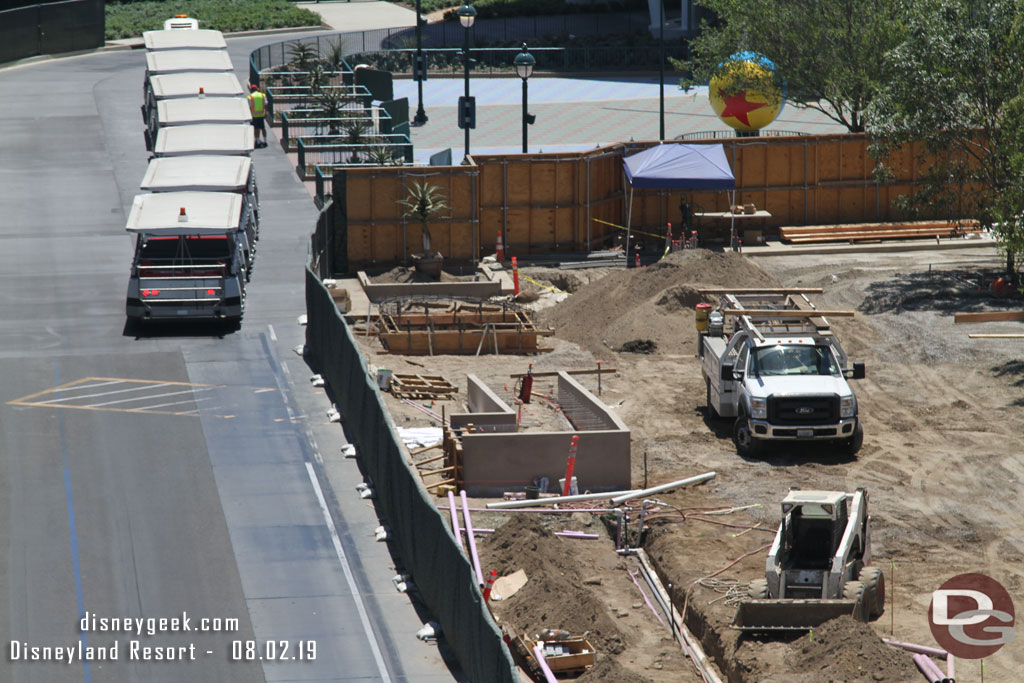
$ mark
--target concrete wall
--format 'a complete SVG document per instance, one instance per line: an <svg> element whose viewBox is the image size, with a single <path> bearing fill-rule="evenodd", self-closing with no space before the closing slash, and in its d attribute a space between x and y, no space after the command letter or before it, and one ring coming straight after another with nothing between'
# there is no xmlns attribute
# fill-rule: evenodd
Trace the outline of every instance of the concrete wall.
<svg viewBox="0 0 1024 683"><path fill-rule="evenodd" d="M549 491L557 487L557 480L564 476L572 435L579 435L575 473L580 491L608 491L630 489L630 432L623 422L594 395L564 372L560 372L558 378L559 403L576 405L571 418L591 423L601 422L605 429L582 429L578 431L475 434L462 435L463 455L463 485L469 496L499 496L502 492L520 490L542 477L549 478ZM490 405L492 399L482 400L481 405ZM501 401L488 390L491 397Z"/></svg>
<svg viewBox="0 0 1024 683"><path fill-rule="evenodd" d="M620 418L595 396L565 372L559 372L557 384L558 400L564 413L572 422L590 424L599 423L598 429L628 431L628 427L622 422Z"/></svg>
<svg viewBox="0 0 1024 683"><path fill-rule="evenodd" d="M501 295L501 284L499 280L482 279L478 281L466 282L406 283L371 283L363 271L359 271L358 276L365 292L370 301L376 303L390 298L420 296L462 297L484 299Z"/></svg>
<svg viewBox="0 0 1024 683"><path fill-rule="evenodd" d="M451 414L449 418L452 428L461 428L471 423L476 427L486 431L501 432L516 432L517 413L503 402L495 393L473 374L468 374L467 379L467 406L470 413Z"/></svg>

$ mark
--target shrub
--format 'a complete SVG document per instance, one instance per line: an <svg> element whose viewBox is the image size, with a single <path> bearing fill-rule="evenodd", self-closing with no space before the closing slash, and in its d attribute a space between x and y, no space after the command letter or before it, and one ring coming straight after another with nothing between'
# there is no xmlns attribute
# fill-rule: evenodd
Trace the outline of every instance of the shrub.
<svg viewBox="0 0 1024 683"><path fill-rule="evenodd" d="M199 20L201 28L232 32L262 29L320 25L320 16L310 11L297 7L286 0L177 0L170 2L158 0L125 1L107 0L106 5L106 21L105 38L109 40L140 36L144 31L162 29L165 20L177 14L185 14Z"/></svg>

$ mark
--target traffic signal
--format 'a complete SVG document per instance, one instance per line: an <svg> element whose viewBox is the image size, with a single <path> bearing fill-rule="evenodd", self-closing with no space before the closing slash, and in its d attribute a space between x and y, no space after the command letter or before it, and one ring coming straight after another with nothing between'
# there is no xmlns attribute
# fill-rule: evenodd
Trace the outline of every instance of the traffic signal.
<svg viewBox="0 0 1024 683"><path fill-rule="evenodd" d="M458 119L458 127L461 129L475 129L475 96L460 96L458 103L459 118Z"/></svg>

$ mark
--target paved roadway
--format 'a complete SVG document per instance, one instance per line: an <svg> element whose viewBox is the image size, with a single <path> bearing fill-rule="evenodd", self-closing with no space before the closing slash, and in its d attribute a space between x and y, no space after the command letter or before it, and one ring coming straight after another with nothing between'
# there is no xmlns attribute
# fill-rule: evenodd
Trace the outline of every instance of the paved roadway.
<svg viewBox="0 0 1024 683"><path fill-rule="evenodd" d="M6 652L0 682L128 681L289 681L454 680L435 648L413 638L424 617L390 585L394 567L385 545L373 543L376 515L351 489L360 479L355 461L341 458L342 429L326 421L327 398L307 381L311 372L293 348L303 343L303 272L307 238L317 217L312 202L282 154L272 147L255 153L264 221L244 325L237 332L199 324L157 332L125 329L124 299L133 244L122 227L147 163L140 114L144 52L121 50L25 64L0 70L0 312L0 640ZM100 617L172 618L187 613L192 631L140 635L78 629L85 612ZM118 661L72 662L10 661L17 641L27 647L78 646L118 648ZM132 639L142 647L195 647L193 662L130 660ZM282 36L231 38L228 48L244 83L249 51ZM238 619L237 627L221 633L199 632L201 618ZM257 652L297 659L247 662L246 641L255 641Z"/></svg>

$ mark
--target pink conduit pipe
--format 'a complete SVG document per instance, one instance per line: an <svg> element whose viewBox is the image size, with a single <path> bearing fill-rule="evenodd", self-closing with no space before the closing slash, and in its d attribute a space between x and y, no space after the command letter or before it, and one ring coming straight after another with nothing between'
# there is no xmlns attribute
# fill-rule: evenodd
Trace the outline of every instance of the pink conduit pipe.
<svg viewBox="0 0 1024 683"><path fill-rule="evenodd" d="M465 525L472 563L476 574L479 586L484 586L484 580L477 551L473 528L470 515L467 495L464 490L460 492L462 502Z"/></svg>
<svg viewBox="0 0 1024 683"><path fill-rule="evenodd" d="M948 655L947 651L943 649L911 643L884 638L882 640L890 645L913 652L927 655L942 659L946 659Z"/></svg>
<svg viewBox="0 0 1024 683"><path fill-rule="evenodd" d="M473 512L505 512L528 513L555 514L588 513L601 514L613 512L613 508L561 508L557 509L547 508L528 508L502 509L480 508L472 507L468 508ZM438 504L439 509L443 509L443 504Z"/></svg>
<svg viewBox="0 0 1024 683"><path fill-rule="evenodd" d="M955 657L951 654L947 654L946 661L946 677L951 680L955 680Z"/></svg>
<svg viewBox="0 0 1024 683"><path fill-rule="evenodd" d="M546 683L558 683L557 679L554 675L546 661L542 650L539 645L535 645L533 648L534 655L545 677Z"/></svg>
<svg viewBox="0 0 1024 683"><path fill-rule="evenodd" d="M915 653L913 656L913 661L921 672L930 683L940 683L943 677L935 675L928 665L930 661L926 655L919 653Z"/></svg>
<svg viewBox="0 0 1024 683"><path fill-rule="evenodd" d="M449 504L451 520L453 528L453 532L459 546L460 550L464 550L458 518L458 514L454 494L450 489L448 493Z"/></svg>

